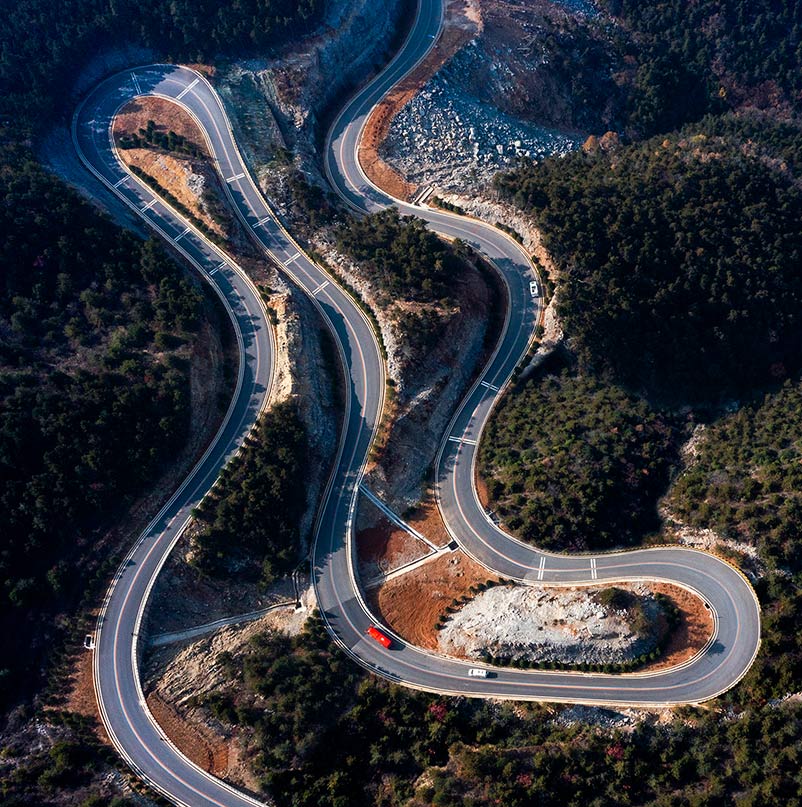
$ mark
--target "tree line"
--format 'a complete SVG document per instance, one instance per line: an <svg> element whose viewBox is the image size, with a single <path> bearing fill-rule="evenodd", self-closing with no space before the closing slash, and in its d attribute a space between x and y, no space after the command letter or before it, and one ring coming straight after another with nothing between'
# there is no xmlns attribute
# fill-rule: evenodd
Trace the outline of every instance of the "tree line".
<svg viewBox="0 0 802 807"><path fill-rule="evenodd" d="M202 572L218 576L236 573L269 584L276 576L288 574L299 561L301 547L299 526L306 507L305 469L309 461L306 432L296 406L288 401L273 407L260 418L253 435L246 440L243 450L228 464L212 492L197 509L195 515L201 528L195 540L199 550L192 561Z"/></svg>
<svg viewBox="0 0 802 807"><path fill-rule="evenodd" d="M450 295L449 283L459 268L459 260L449 246L429 229L423 220L408 216L403 218L395 208L388 209L360 218L352 217L336 231L337 247L359 264L360 271L387 302L400 298L425 302L436 302Z"/></svg>
<svg viewBox="0 0 802 807"><path fill-rule="evenodd" d="M71 113L65 106L77 74L98 52L122 45L135 45L152 49L165 60L189 62L206 61L225 54L241 57L271 52L293 37L313 30L322 18L326 0L245 0L232 4L221 4L215 0L159 0L146 4L130 0L63 0L56 15L46 0L24 0L14 5L14 14L6 14L0 24L0 124L16 137L37 136L40 127L52 121L54 115Z"/></svg>
<svg viewBox="0 0 802 807"><path fill-rule="evenodd" d="M201 314L201 295L159 245L125 234L72 191L43 171L24 151L9 146L0 165L0 285L0 587L0 624L7 635L9 652L4 655L4 694L10 696L40 649L43 614L80 594L82 576L75 571L109 516L144 489L158 471L182 447L188 430L189 406L188 366L181 346L194 338Z"/></svg>

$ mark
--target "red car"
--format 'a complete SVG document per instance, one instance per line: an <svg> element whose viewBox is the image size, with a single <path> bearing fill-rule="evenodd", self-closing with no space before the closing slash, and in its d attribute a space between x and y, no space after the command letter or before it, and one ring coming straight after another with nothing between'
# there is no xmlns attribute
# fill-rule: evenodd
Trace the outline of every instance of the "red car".
<svg viewBox="0 0 802 807"><path fill-rule="evenodd" d="M390 638L374 626L368 627L367 634L370 636L384 647L389 649L392 643Z"/></svg>

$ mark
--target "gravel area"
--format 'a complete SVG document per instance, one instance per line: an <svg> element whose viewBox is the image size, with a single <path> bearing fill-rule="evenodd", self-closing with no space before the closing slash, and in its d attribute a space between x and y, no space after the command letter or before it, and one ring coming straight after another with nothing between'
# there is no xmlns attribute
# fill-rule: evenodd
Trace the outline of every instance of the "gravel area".
<svg viewBox="0 0 802 807"><path fill-rule="evenodd" d="M498 171L511 168L523 157L538 159L575 150L585 137L527 123L505 114L493 106L481 102L462 88L460 74L463 70L463 62L472 58L471 51L477 47L475 42L468 45L428 82L413 100L404 107L395 118L380 151L381 157L413 184L433 184L443 191L462 189L486 182Z"/></svg>
<svg viewBox="0 0 802 807"><path fill-rule="evenodd" d="M481 593L455 613L440 633L438 644L440 650L451 655L470 658L481 658L483 653L533 662L589 663L593 664L620 663L637 658L640 654L650 652L657 644L657 630L635 631L628 612L599 604L593 594L601 590L597 588L556 589L542 586L499 586ZM662 608L646 587L635 586L630 589L637 597L650 626L657 627Z"/></svg>

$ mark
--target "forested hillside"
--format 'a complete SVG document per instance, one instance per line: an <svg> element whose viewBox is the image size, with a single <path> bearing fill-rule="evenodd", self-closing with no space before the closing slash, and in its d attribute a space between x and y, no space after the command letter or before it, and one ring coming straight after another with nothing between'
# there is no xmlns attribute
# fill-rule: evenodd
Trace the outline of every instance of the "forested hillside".
<svg viewBox="0 0 802 807"><path fill-rule="evenodd" d="M185 441L189 415L187 350L180 347L194 336L200 314L201 294L160 247L125 234L70 190L44 172L21 149L7 149L0 170L0 342L0 628L5 636L3 696L10 697L32 658L39 651L36 624L52 607L70 602L86 584L75 565L91 548L98 528L145 487L164 462L175 455Z"/></svg>
<svg viewBox="0 0 802 807"><path fill-rule="evenodd" d="M501 192L535 217L561 270L559 312L583 369L595 371L658 399L675 403L696 403L746 395L757 386L793 375L801 367L802 253L802 192L779 152L771 155L771 135L784 144L789 138L768 128L765 146L734 135L717 135L713 121L703 126L610 153L574 153L564 159L526 165L498 179Z"/></svg>
<svg viewBox="0 0 802 807"><path fill-rule="evenodd" d="M767 0L672 0L645 3L639 0L599 0L594 4L603 13L565 15L555 8L538 19L538 35L519 49L528 55L515 57L529 64L532 76L523 78L525 84L531 81L531 113L539 122L560 124L598 135L611 129L633 140L673 131L706 115L751 108L770 110L783 116L799 112L802 86L802 3Z"/></svg>
<svg viewBox="0 0 802 807"><path fill-rule="evenodd" d="M388 302L399 297L422 302L434 302L449 296L449 282L459 265L459 261L452 250L419 219L411 217L401 217L395 207L361 218L351 218L337 230L337 247L358 262L364 275Z"/></svg>
<svg viewBox="0 0 802 807"><path fill-rule="evenodd" d="M604 548L639 542L645 534L660 528L656 502L668 484L669 472L675 461L681 419L653 410L648 403L619 388L557 368L529 382L520 391L503 399L480 444L479 465L494 507L508 529L538 546L554 550Z"/></svg>
<svg viewBox="0 0 802 807"><path fill-rule="evenodd" d="M694 459L683 471L671 491L669 502L674 513L693 526L715 530L719 533L755 546L774 569L789 569L798 574L802 569L802 383L787 381L783 387L708 426L702 433Z"/></svg>
<svg viewBox="0 0 802 807"><path fill-rule="evenodd" d="M104 49L119 45L138 45L153 49L165 59L189 62L208 60L226 54L241 57L268 52L282 45L290 37L312 30L321 17L326 0L245 0L232 4L222 4L213 0L159 0L145 4L129 0L64 0L53 14L53 5L42 0L24 0L15 4L13 14L4 14L0 29L0 126L8 127L11 136L38 135L37 128L51 120L54 114L72 113L65 106L77 74L86 63Z"/></svg>
<svg viewBox="0 0 802 807"><path fill-rule="evenodd" d="M669 0L657 3L645 3L638 0L601 0L601 5L616 16L632 36L624 51L630 64L628 80L631 88L627 112L629 125L635 132L646 135L675 129L708 113L745 105L772 108L790 107L799 111L802 85L802 2L767 0Z"/></svg>

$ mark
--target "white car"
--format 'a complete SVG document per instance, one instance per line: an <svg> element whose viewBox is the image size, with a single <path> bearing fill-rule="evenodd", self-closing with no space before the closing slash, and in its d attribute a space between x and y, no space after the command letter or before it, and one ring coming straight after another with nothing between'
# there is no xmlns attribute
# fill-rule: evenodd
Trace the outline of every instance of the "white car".
<svg viewBox="0 0 802 807"><path fill-rule="evenodd" d="M530 293L532 297L539 297L539 289L538 285L536 281L530 281Z"/></svg>
<svg viewBox="0 0 802 807"><path fill-rule="evenodd" d="M488 678L488 672L486 669L478 668L470 668L468 671L468 677L484 678Z"/></svg>

